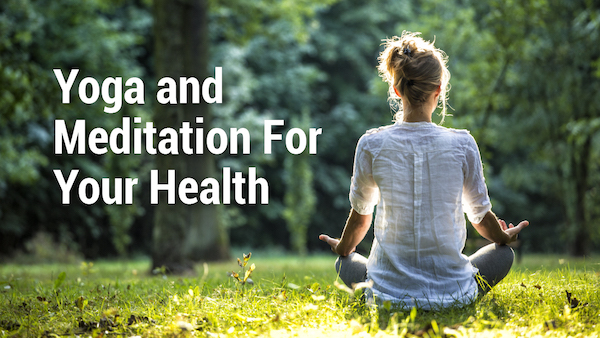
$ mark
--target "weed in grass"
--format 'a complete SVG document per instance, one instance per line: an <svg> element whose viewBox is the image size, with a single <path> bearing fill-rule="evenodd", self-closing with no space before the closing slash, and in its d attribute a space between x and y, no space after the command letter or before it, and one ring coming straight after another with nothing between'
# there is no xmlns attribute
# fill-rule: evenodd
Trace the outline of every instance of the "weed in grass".
<svg viewBox="0 0 600 338"><path fill-rule="evenodd" d="M240 260L240 258L237 258L237 264L242 268L241 273L239 273L232 271L228 275L233 278L242 285L248 284L253 285L253 281L249 278L252 273L255 269L255 264L252 264L246 271L246 267L251 257L252 253L250 251L247 255L243 253L243 260Z"/></svg>

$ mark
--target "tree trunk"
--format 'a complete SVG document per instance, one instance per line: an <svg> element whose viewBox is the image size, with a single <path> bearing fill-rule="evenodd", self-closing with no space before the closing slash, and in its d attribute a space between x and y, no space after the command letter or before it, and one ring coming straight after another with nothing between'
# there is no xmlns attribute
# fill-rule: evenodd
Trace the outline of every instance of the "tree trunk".
<svg viewBox="0 0 600 338"><path fill-rule="evenodd" d="M166 194L161 192L158 204L155 209L153 240L153 268L162 267L172 273L182 273L192 269L195 261L217 260L227 258L229 253L227 236L221 221L220 205L204 205L199 202L193 205L185 205L176 198L176 204L167 205ZM155 48L154 53L157 80L167 76L179 82L179 76L196 77L200 83L209 76L208 67L209 56L208 7L207 0L153 0ZM194 178L199 184L205 177L215 177L215 160L213 154L206 153L202 155L155 155L156 167L159 172L159 183L167 183L167 170L172 169L176 170L176 184L186 177ZM210 106L202 100L200 104L192 104L162 105L155 102L154 113L154 121L159 132L164 127L180 128L183 121L189 121L192 128L201 127L206 131L210 130L211 123ZM198 115L204 118L203 124L197 126L195 122Z"/></svg>
<svg viewBox="0 0 600 338"><path fill-rule="evenodd" d="M569 203L574 203L572 210L574 211L571 216L572 236L570 244L570 253L574 256L585 256L589 254L590 239L591 233L587 223L586 196L588 187L589 169L589 165L591 150L591 136L585 136L586 138L581 146L577 147L576 142L572 145L571 164L571 171L574 182L574 199Z"/></svg>

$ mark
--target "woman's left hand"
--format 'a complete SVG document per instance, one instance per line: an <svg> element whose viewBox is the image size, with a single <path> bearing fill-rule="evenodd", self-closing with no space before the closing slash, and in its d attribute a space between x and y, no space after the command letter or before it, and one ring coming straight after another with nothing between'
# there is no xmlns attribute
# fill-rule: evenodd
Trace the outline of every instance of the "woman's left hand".
<svg viewBox="0 0 600 338"><path fill-rule="evenodd" d="M509 238L509 240L504 244L508 244L517 240L518 236L518 235L521 231L523 229L529 225L529 222L526 220L522 221L516 226L511 223L508 226L505 221L501 219L498 219L498 223L500 224L501 228L504 232L508 234Z"/></svg>

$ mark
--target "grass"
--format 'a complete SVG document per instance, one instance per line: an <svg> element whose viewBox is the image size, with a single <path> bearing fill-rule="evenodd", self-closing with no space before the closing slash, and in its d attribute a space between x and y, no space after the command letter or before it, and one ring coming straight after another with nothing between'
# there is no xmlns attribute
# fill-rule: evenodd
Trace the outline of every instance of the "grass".
<svg viewBox="0 0 600 338"><path fill-rule="evenodd" d="M600 259L577 260L558 256L527 255L493 291L472 305L435 312L411 310L398 311L369 308L351 294L337 286L332 255L309 256L303 259L291 256L254 253L246 268L254 263L256 267L251 276L253 284L242 284L227 275L228 271L242 272L236 261L198 266L196 275L184 277L146 274L150 262L144 260L73 265L0 265L0 336L7 336L220 336L243 337L263 336L280 337L297 336L322 337L355 336L359 337L396 335L433 337L440 336L464 336L503 337L540 335L554 337L579 336L600 336L600 304Z"/></svg>

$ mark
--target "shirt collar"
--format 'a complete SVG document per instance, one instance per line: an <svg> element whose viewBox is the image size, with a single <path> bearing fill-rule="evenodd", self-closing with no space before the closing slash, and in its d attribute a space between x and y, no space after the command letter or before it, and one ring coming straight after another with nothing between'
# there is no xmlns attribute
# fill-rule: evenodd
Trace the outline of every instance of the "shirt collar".
<svg viewBox="0 0 600 338"><path fill-rule="evenodd" d="M432 122L428 122L424 121L420 122L412 122L396 121L395 124L403 126L415 128L418 127L435 126L436 124Z"/></svg>

